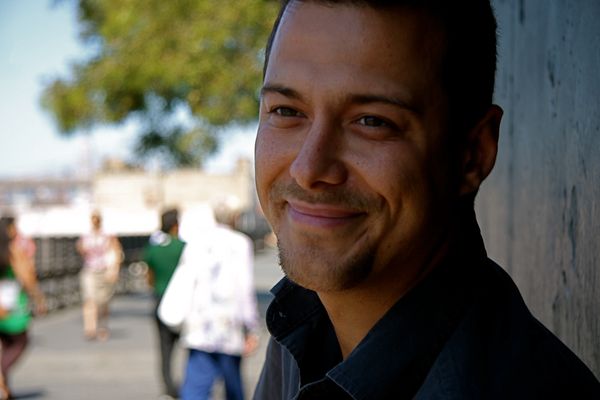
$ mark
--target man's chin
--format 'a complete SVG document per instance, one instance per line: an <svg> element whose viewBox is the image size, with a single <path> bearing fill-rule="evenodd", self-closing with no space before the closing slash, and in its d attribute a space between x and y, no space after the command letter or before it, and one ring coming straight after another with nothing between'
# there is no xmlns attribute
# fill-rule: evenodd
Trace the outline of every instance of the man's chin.
<svg viewBox="0 0 600 400"><path fill-rule="evenodd" d="M313 250L301 252L287 250L279 244L279 257L282 270L291 281L305 288L318 292L333 292L351 289L366 279L371 272L374 258L371 253L366 253L359 256L325 254Z"/></svg>

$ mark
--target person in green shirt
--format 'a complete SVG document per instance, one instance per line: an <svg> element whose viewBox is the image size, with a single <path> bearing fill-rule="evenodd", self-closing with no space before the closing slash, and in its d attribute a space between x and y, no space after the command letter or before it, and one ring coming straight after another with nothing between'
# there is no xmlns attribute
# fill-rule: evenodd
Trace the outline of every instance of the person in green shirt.
<svg viewBox="0 0 600 400"><path fill-rule="evenodd" d="M18 235L15 219L11 216L2 216L0 220L0 360L0 400L12 398L9 386L9 373L14 365L22 356L29 343L28 332L32 317L31 310L37 315L44 315L47 310L45 297L39 286L33 256L16 239Z"/></svg>
<svg viewBox="0 0 600 400"><path fill-rule="evenodd" d="M161 364L161 370L166 396L178 398L178 389L172 378L171 367L172 352L179 335L171 330L159 320L156 311L171 278L178 264L185 243L178 238L179 224L179 214L177 209L169 209L161 214L161 229L152 235L143 253L143 259L149 268L148 280L153 289L155 300L154 316L157 326L160 344Z"/></svg>

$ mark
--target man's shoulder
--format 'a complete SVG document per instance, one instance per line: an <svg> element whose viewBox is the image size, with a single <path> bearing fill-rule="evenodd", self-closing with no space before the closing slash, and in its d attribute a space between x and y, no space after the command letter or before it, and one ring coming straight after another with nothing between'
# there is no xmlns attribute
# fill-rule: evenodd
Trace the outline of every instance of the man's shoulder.
<svg viewBox="0 0 600 400"><path fill-rule="evenodd" d="M300 384L300 372L296 362L290 352L279 343L271 337L267 347L265 361L254 394L253 399L257 400L272 399L288 399L293 398Z"/></svg>
<svg viewBox="0 0 600 400"><path fill-rule="evenodd" d="M175 247L176 248L181 249L186 246L186 242L177 237L173 237L171 243L171 245Z"/></svg>
<svg viewBox="0 0 600 400"><path fill-rule="evenodd" d="M187 243L176 237L171 237L168 242L157 242L149 241L144 247L142 251L142 255L144 260L148 260L154 257L159 257L164 254L166 249L173 249L168 252L176 251L175 252L181 253Z"/></svg>
<svg viewBox="0 0 600 400"><path fill-rule="evenodd" d="M488 261L481 276L481 284L474 302L442 350L431 370L421 392L426 392L432 388L427 386L435 381L437 388L443 387L450 392L460 393L465 398L560 398L560 394L573 394L577 390L600 396L600 385L591 372L575 354L531 314L514 283L507 273L493 262Z"/></svg>

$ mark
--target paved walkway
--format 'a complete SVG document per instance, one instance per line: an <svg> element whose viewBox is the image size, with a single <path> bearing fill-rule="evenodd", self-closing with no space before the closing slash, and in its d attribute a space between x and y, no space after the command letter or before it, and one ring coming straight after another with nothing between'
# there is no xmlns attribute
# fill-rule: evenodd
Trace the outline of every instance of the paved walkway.
<svg viewBox="0 0 600 400"><path fill-rule="evenodd" d="M12 373L11 385L18 399L73 400L94 400L98 399L131 400L157 399L161 393L161 389L158 371L158 353L157 340L151 315L152 301L148 293L117 296L113 301L110 323L111 339L105 343L85 341L82 335L80 310L75 308L59 311L34 321L31 331L31 346ZM256 255L256 284L259 294L259 304L263 317L268 298L263 292L281 277L274 252L270 250ZM249 399L263 364L267 335L264 325L260 348L256 353L243 361L243 375L247 394ZM176 376L181 377L185 359L184 350L179 350L175 357ZM217 388L214 399L222 399L222 388Z"/></svg>

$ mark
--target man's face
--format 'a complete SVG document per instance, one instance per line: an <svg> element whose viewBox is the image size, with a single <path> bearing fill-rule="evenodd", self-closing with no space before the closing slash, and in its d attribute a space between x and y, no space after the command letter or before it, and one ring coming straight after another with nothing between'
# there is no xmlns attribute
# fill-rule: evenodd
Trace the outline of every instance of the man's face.
<svg viewBox="0 0 600 400"><path fill-rule="evenodd" d="M433 21L422 15L402 9L377 11L367 7L345 6L325 6L310 2L292 2L286 11L273 44L264 83L256 148L256 182L261 205L278 238L282 267L290 278L303 286L322 292L335 291L398 278L406 271L422 265L441 234L451 201L456 197L452 163L448 155L446 124L447 101L438 78L441 33Z"/></svg>

